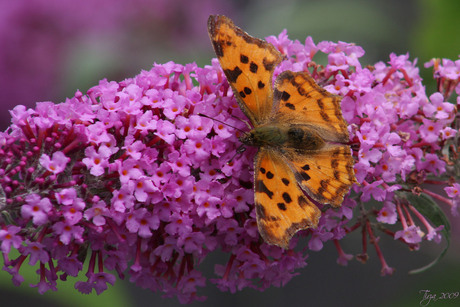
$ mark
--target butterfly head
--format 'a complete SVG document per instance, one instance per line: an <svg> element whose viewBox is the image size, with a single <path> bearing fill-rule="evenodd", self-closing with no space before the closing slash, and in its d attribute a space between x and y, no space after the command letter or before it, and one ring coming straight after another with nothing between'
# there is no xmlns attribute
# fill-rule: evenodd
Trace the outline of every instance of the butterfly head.
<svg viewBox="0 0 460 307"><path fill-rule="evenodd" d="M255 143L255 141L254 130L250 130L252 131L246 132L241 136L239 138L240 142L246 145L251 146L256 146Z"/></svg>

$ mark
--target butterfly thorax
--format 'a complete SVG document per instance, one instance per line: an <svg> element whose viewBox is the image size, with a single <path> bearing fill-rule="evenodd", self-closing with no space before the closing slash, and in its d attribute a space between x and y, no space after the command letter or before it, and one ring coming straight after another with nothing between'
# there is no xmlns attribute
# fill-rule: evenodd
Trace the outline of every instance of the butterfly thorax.
<svg viewBox="0 0 460 307"><path fill-rule="evenodd" d="M241 137L240 141L246 145L260 147L268 147L281 148L285 147L312 151L321 149L325 143L323 139L319 136L317 132L303 125L285 125L266 124L255 128Z"/></svg>

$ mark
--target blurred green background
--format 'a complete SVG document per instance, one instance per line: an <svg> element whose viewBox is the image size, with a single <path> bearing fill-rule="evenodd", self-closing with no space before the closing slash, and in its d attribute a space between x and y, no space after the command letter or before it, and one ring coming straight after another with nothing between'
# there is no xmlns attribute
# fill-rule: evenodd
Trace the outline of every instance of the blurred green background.
<svg viewBox="0 0 460 307"><path fill-rule="evenodd" d="M169 0L104 0L96 1L0 0L0 108L0 130L6 129L10 122L9 110L20 103L33 108L36 101L63 101L78 89L84 92L103 78L119 81L151 68L152 64L173 61L184 64L195 61L200 66L207 65L214 56L207 34L206 23L209 14L225 14L254 37L277 35L286 28L291 39L305 40L306 36L312 36L315 43L324 40L353 42L365 48L366 54L362 61L363 65L388 60L391 52L399 54L409 52L411 59L417 58L430 95L434 88L431 70L423 68L423 63L434 57L446 57L456 61L460 52L460 0L349 0L268 1L258 0L201 0L191 1ZM458 218L450 217L453 228L451 248L442 262L429 271L419 275L408 275L407 271L425 265L437 256L443 246L423 243L420 252L411 252L399 243L382 236L381 246L388 264L397 269L393 276L380 277L380 265L372 246L369 247L370 260L364 265L353 259L346 268L336 264L336 252L330 241L319 253L311 252L307 266L283 288L272 288L263 292L247 289L236 294L222 293L208 281L207 286L201 294L209 296L207 301L192 306L285 306L418 306L424 295L419 290L429 290L433 293L460 291L460 252ZM57 292L39 295L35 288L29 288L28 283L37 283L37 277L31 268L22 287L14 287L7 272L0 272L0 297L2 306L108 306L180 306L176 299L162 299L160 294L140 289L126 281L119 281L101 296L79 294L73 287L73 282L61 283ZM341 243L347 253L360 253L360 236L350 236ZM207 258L201 266L208 276L213 276L213 262L225 263L226 255L216 255ZM459 306L460 301L456 300L431 302L428 306Z"/></svg>

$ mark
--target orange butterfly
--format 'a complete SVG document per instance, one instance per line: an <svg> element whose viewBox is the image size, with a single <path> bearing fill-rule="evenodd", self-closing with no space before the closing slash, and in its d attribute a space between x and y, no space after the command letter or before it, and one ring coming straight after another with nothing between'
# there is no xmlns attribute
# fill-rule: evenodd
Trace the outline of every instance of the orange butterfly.
<svg viewBox="0 0 460 307"><path fill-rule="evenodd" d="M241 142L247 145L259 147L254 166L255 207L259 232L266 242L287 249L292 236L299 230L317 226L321 212L314 202L329 204L335 207L340 206L345 195L356 181L353 168L354 163L349 145L344 145L349 142L347 125L342 116L340 105L341 98L330 93L316 84L308 72L299 72L285 71L278 76L273 90L272 78L275 67L282 61L283 56L274 46L260 39L252 37L239 28L227 16L209 16L208 30L215 52L241 109L250 120L254 128L240 138Z"/></svg>

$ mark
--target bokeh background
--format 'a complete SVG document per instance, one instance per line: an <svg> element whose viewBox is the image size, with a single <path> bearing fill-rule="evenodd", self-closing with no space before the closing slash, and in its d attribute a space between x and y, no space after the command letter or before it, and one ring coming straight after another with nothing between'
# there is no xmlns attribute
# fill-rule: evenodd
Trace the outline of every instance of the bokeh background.
<svg viewBox="0 0 460 307"><path fill-rule="evenodd" d="M431 70L423 68L423 63L434 57L445 57L456 60L460 52L460 1L456 0L302 0L116 0L0 0L0 131L5 130L10 123L10 110L19 103L33 108L38 101L62 102L78 90L84 92L103 78L119 81L151 68L152 64L173 61L184 64L194 62L201 66L207 65L214 56L207 33L206 25L208 14L225 14L252 35L258 37L277 35L286 28L291 39L305 40L306 36L312 36L315 42L323 40L354 42L366 50L362 63L371 65L378 61L388 61L390 52L401 54L409 52L411 59L417 58L428 93L433 93L435 84L431 80ZM195 302L192 306L303 306L418 306L424 295L419 290L429 290L433 293L460 291L460 241L459 218L449 217L453 227L451 248L442 262L424 274L408 275L408 271L427 264L439 254L444 244L422 244L420 252L411 252L401 244L382 236L380 243L386 260L397 269L393 276L380 277L380 264L372 246L369 246L369 262L364 265L353 259L346 268L336 264L337 254L330 241L320 252L310 252L307 266L283 288L272 288L262 292L249 289L233 294L220 292L210 282L201 294L208 296L207 302ZM82 295L73 289L73 282L61 283L57 292L40 295L27 284L36 282L37 275L31 269L22 271L27 279L21 287L13 287L8 273L0 271L0 306L112 306L180 306L176 299L163 299L160 294L140 289L126 281L119 281L102 295ZM359 253L361 249L360 236L350 236L341 243L347 253ZM213 262L225 262L226 256L217 254L207 258L201 266L208 276L213 275ZM460 306L460 297L455 300L430 302L429 306Z"/></svg>

